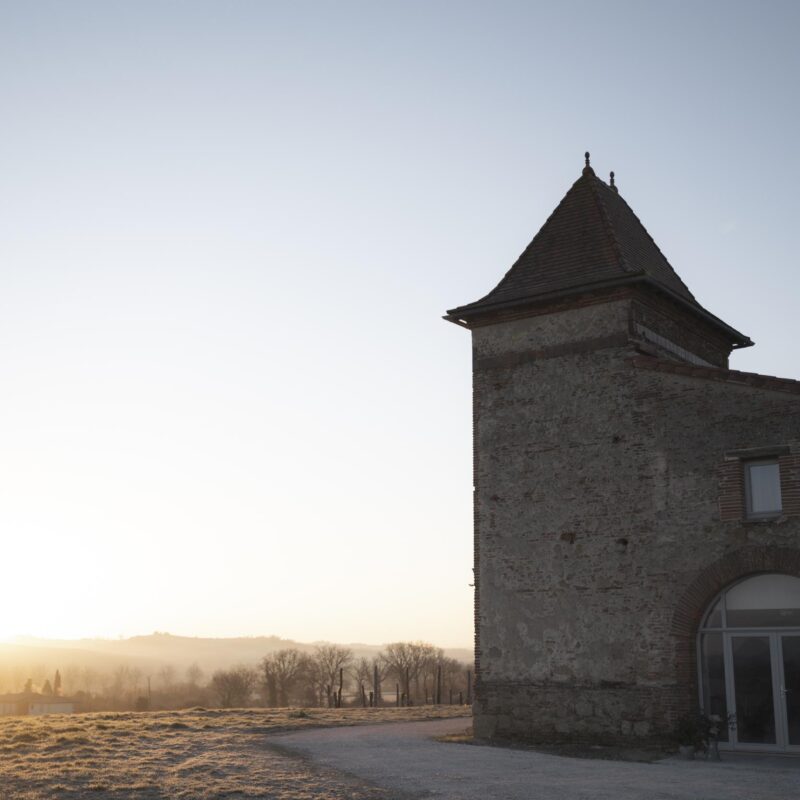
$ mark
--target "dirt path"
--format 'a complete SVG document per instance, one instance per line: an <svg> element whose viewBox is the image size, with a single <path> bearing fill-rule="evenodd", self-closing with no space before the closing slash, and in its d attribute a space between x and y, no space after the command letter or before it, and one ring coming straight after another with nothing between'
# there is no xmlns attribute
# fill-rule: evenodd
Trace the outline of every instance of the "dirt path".
<svg viewBox="0 0 800 800"><path fill-rule="evenodd" d="M269 738L277 746L312 759L315 763L341 770L389 790L404 792L413 797L447 800L783 800L800 797L800 758L730 757L719 763L670 759L651 764L569 758L529 751L436 742L431 737L463 731L469 720L452 720L308 731Z"/></svg>

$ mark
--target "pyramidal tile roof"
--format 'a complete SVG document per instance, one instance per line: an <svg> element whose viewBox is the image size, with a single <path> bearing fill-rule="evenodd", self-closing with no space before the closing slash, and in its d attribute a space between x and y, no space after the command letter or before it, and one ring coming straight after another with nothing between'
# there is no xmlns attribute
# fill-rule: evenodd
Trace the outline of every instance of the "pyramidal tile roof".
<svg viewBox="0 0 800 800"><path fill-rule="evenodd" d="M703 309L672 267L638 218L618 192L611 173L610 185L598 178L589 164L589 153L583 171L531 242L495 288L480 300L448 311L447 319L457 321L479 314L531 304L546 296L570 294L622 284L645 282L700 312L721 326L743 343L749 340Z"/></svg>

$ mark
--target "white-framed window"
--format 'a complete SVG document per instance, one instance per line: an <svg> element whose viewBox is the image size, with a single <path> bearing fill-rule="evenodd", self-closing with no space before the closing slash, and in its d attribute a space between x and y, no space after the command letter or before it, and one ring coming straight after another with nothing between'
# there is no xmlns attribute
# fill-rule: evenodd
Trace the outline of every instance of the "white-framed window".
<svg viewBox="0 0 800 800"><path fill-rule="evenodd" d="M777 458L771 458L748 461L744 462L746 513L748 518L754 519L777 516L782 512L782 502L780 482L780 470Z"/></svg>

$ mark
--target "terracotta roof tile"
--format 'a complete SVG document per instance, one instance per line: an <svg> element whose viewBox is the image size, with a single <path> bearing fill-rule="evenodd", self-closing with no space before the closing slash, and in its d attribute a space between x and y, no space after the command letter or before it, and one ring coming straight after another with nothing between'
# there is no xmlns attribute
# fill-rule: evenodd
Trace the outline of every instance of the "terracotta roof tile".
<svg viewBox="0 0 800 800"><path fill-rule="evenodd" d="M598 178L590 167L586 167L581 176L573 185L528 246L496 287L482 299L447 312L453 316L488 310L497 305L506 305L532 300L539 296L573 290L584 290L596 284L608 284L638 276L646 277L693 305L699 306L690 291L679 277L629 206L616 190Z"/></svg>

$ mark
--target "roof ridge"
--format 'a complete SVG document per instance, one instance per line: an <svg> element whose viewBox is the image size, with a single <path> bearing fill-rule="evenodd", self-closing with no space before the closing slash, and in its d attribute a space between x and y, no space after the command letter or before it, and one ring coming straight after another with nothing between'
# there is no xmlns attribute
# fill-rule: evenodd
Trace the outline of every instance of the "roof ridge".
<svg viewBox="0 0 800 800"><path fill-rule="evenodd" d="M601 218L612 243L613 248L616 253L619 260L619 265L624 272L634 273L638 271L630 267L623 253L607 208L597 185L593 184L587 173L586 177L589 183L590 190L599 209ZM606 184L592 172L591 174L595 181L605 187Z"/></svg>
<svg viewBox="0 0 800 800"><path fill-rule="evenodd" d="M502 287L524 255L528 252L542 235L551 219L557 214L568 198L570 193L584 177L583 173L578 179L574 181L570 188L564 195L557 205L542 224L535 235L519 254L512 264L497 284L486 294L470 305L474 305L482 302L496 292Z"/></svg>
<svg viewBox="0 0 800 800"><path fill-rule="evenodd" d="M633 217L639 224L646 235L657 251L661 256L679 282L694 301L697 302L688 286L683 280L680 275L675 269L670 262L646 227L622 195L621 195L617 189L616 196L624 205Z"/></svg>

